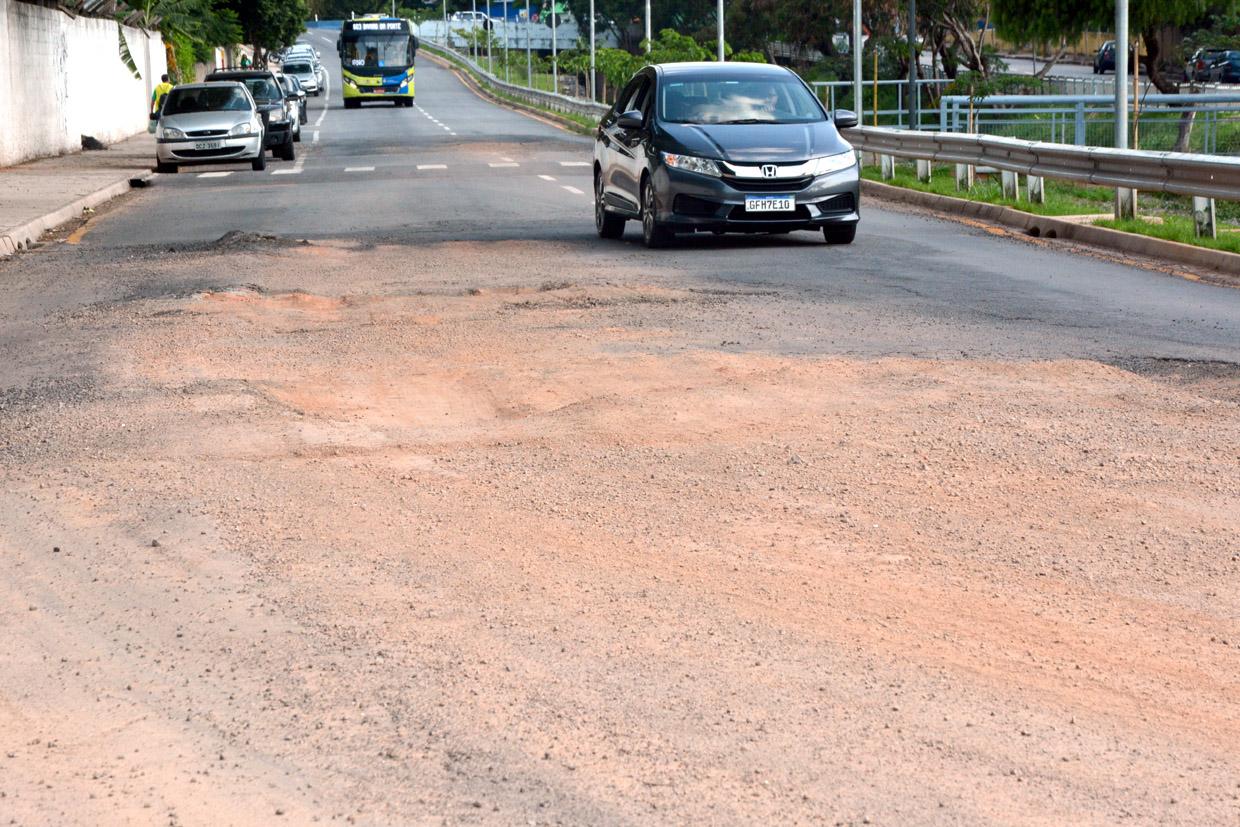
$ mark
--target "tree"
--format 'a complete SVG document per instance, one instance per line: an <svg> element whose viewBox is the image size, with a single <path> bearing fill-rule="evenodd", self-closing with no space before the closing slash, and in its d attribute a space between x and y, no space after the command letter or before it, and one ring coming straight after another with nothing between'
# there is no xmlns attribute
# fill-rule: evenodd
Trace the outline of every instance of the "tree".
<svg viewBox="0 0 1240 827"><path fill-rule="evenodd" d="M198 54L218 46L224 46L239 42L242 36L235 13L213 0L132 0L123 14L133 26L158 30L163 37L167 51L169 73L180 82L192 81L191 71ZM128 57L122 37L122 59L131 65L132 57Z"/></svg>
<svg viewBox="0 0 1240 827"><path fill-rule="evenodd" d="M241 27L245 42L263 50L276 50L292 44L304 30L309 11L304 0L224 0L225 5L235 13Z"/></svg>

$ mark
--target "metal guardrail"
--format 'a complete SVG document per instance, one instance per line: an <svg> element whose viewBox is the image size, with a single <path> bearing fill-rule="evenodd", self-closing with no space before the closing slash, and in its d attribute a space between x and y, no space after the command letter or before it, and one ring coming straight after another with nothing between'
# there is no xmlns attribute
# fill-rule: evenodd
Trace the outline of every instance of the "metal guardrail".
<svg viewBox="0 0 1240 827"><path fill-rule="evenodd" d="M1216 199L1240 201L1240 158L1187 153L1155 152L1097 147L1085 147L974 134L914 131L877 127L859 127L842 131L856 149L896 157L989 167L1029 175L1096 185Z"/></svg>
<svg viewBox="0 0 1240 827"><path fill-rule="evenodd" d="M486 84L495 90L525 103L557 112L591 118L600 118L609 111L610 106L561 94L533 89L515 84L505 82L466 56L440 43L434 43L424 40L420 47L424 49L429 49L452 62L462 65L484 80Z"/></svg>

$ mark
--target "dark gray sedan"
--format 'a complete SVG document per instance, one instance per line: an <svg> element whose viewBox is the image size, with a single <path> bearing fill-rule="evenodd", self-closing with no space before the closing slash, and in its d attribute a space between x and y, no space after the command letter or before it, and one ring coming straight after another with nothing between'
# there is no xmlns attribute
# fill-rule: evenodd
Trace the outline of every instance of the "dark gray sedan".
<svg viewBox="0 0 1240 827"><path fill-rule="evenodd" d="M859 216L859 175L855 152L835 128L857 125L853 112L837 111L833 120L807 85L791 71L777 66L741 63L682 63L645 67L628 83L598 127L594 151L595 220L600 237L620 238L627 220L640 219L646 246L665 246L675 234L699 231L777 233L809 229L823 231L827 243L846 244L853 241Z"/></svg>

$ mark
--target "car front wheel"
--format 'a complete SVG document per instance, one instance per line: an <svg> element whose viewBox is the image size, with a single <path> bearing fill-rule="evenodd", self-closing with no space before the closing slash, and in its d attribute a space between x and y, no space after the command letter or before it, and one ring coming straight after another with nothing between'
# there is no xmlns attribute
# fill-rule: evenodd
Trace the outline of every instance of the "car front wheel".
<svg viewBox="0 0 1240 827"><path fill-rule="evenodd" d="M854 241L858 224L854 223L844 224L827 225L823 227L824 238L827 244L832 245L845 245L850 244Z"/></svg>
<svg viewBox="0 0 1240 827"><path fill-rule="evenodd" d="M620 216L607 212L605 207L603 181L602 174L595 176L595 216L597 232L601 238L610 239L617 239L622 237L626 220Z"/></svg>
<svg viewBox="0 0 1240 827"><path fill-rule="evenodd" d="M672 234L662 223L657 220L656 197L653 183L648 180L643 184L642 195L642 215L643 241L646 247L654 249L667 246L672 241Z"/></svg>

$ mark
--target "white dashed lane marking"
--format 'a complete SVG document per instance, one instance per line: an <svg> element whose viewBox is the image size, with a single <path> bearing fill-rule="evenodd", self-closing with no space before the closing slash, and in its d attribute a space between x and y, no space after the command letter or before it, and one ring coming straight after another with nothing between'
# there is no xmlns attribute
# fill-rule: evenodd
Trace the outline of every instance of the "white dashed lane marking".
<svg viewBox="0 0 1240 827"><path fill-rule="evenodd" d="M299 174L303 171L301 169L293 168L286 169L281 169L273 170L271 174L274 175L282 175Z"/></svg>
<svg viewBox="0 0 1240 827"><path fill-rule="evenodd" d="M549 175L541 174L538 177L543 180L553 182L557 180L555 177Z"/></svg>
<svg viewBox="0 0 1240 827"><path fill-rule="evenodd" d="M447 164L420 164L416 166L418 170L436 170L447 169Z"/></svg>
<svg viewBox="0 0 1240 827"><path fill-rule="evenodd" d="M352 172L369 172L374 171L375 167L373 166L363 166L361 167L347 167L343 170L347 173Z"/></svg>
<svg viewBox="0 0 1240 827"><path fill-rule="evenodd" d="M203 178L221 178L230 176L233 172L229 171L215 171L213 172L207 172L201 173L196 177Z"/></svg>
<svg viewBox="0 0 1240 827"><path fill-rule="evenodd" d="M564 185L562 188L571 193L577 195L584 195L585 193L581 190L575 187L567 185Z"/></svg>
<svg viewBox="0 0 1240 827"><path fill-rule="evenodd" d="M520 165L515 162L493 162L488 164L489 167L494 168L508 168L517 167Z"/></svg>
<svg viewBox="0 0 1240 827"><path fill-rule="evenodd" d="M566 167L585 167L590 166L590 162L584 161L561 161L559 166Z"/></svg>

